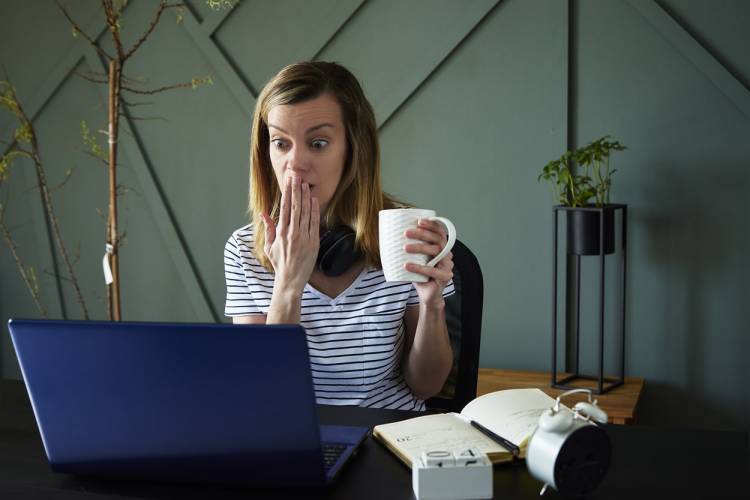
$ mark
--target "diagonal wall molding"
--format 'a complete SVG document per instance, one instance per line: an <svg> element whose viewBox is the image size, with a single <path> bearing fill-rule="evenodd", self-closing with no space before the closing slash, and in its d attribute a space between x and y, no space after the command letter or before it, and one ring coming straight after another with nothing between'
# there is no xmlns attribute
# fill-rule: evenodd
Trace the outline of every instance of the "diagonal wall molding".
<svg viewBox="0 0 750 500"><path fill-rule="evenodd" d="M234 11L237 4L232 4L231 8L212 10L210 14L204 18L202 23L200 23L203 31L205 33L210 37L216 32L223 23Z"/></svg>
<svg viewBox="0 0 750 500"><path fill-rule="evenodd" d="M455 52L462 44L470 38L477 28L500 4L502 0L481 1L467 2L462 17L454 19L456 25L462 28L454 32L462 34L454 38L449 38L447 32L445 38L441 40L442 46L440 51L429 54L424 58L419 60L410 68L410 72L404 75L399 90L390 94L380 110L376 110L376 115L378 119L378 129L382 128L401 108Z"/></svg>
<svg viewBox="0 0 750 500"><path fill-rule="evenodd" d="M656 30L662 36L703 74L748 118L750 118L750 91L685 29L666 11L653 0L644 1L628 0L629 4L649 22Z"/></svg>
<svg viewBox="0 0 750 500"><path fill-rule="evenodd" d="M227 85L232 95L247 115L251 115L254 110L257 96L235 69L230 61L213 38L216 32L234 11L234 9L226 9L218 12L214 12L201 23L190 9L186 9L183 25L189 35L196 44L223 84ZM309 41L295 57L298 60L314 59L361 7L365 0L339 0L332 14L337 16L336 22L338 26L332 35L321 29L317 30L311 30Z"/></svg>
<svg viewBox="0 0 750 500"><path fill-rule="evenodd" d="M190 9L186 9L182 24L193 41L201 51L208 62L243 110L248 116L254 111L256 98L212 39L213 30L218 26L216 22L200 24ZM229 15L228 12L221 19L221 23Z"/></svg>
<svg viewBox="0 0 750 500"><path fill-rule="evenodd" d="M304 44L302 49L294 58L299 61L306 60L315 60L319 55L342 30L359 11L367 0L339 0L332 9L336 27L332 32L327 26L314 27L310 30L311 34L308 38L308 42Z"/></svg>

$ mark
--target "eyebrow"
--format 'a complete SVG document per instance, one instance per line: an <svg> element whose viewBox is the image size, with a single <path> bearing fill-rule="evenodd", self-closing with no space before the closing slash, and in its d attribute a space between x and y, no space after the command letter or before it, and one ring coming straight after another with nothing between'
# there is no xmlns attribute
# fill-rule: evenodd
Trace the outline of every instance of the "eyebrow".
<svg viewBox="0 0 750 500"><path fill-rule="evenodd" d="M325 127L329 127L334 128L334 125L329 123L324 123L311 127L305 132L306 134L321 128ZM287 131L278 126L269 123L268 126L276 129L284 133L288 133Z"/></svg>

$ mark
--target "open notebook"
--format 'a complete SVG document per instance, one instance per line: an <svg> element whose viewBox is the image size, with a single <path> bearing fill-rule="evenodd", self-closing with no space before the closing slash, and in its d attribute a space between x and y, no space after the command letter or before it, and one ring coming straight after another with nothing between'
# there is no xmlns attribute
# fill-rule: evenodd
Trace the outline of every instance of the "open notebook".
<svg viewBox="0 0 750 500"><path fill-rule="evenodd" d="M472 401L464 407L460 414L452 413L427 415L398 422L379 425L373 429L373 436L382 442L408 466L424 451L443 450L447 451L474 448L486 453L493 464L512 460L512 453L471 425L469 421L474 420L493 432L517 445L521 450L520 457L525 457L527 443L536 428L540 415L554 404L554 399L538 389L510 389L487 394Z"/></svg>

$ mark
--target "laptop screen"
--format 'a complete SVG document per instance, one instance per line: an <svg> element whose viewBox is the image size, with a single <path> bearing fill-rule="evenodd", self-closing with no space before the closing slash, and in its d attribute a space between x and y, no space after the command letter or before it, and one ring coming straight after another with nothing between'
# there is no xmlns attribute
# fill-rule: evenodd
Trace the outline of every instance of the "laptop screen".
<svg viewBox="0 0 750 500"><path fill-rule="evenodd" d="M241 325L29 320L10 320L11 335L50 464L56 471L80 474L133 475L171 479L213 480L276 484L291 481L300 484L318 484L324 481L314 393L304 329L296 325ZM283 459L285 467L272 466L277 459Z"/></svg>

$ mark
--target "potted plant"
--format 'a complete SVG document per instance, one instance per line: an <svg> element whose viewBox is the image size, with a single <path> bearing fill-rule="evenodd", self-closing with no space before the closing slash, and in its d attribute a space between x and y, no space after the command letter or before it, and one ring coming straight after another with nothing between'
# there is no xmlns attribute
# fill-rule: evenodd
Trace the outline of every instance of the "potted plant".
<svg viewBox="0 0 750 500"><path fill-rule="evenodd" d="M569 254L580 255L600 255L600 225L599 214L604 213L604 253L611 254L614 250L614 209L609 206L609 197L612 176L616 170L610 168L610 156L615 151L621 151L627 148L615 140L611 140L610 136L604 136L575 151L566 151L557 159L549 162L543 169L537 180L551 180L555 200L565 207L571 207L567 212L567 249ZM573 165L579 166L575 173L572 169ZM590 210L597 207L604 210Z"/></svg>

